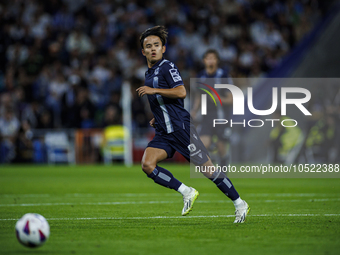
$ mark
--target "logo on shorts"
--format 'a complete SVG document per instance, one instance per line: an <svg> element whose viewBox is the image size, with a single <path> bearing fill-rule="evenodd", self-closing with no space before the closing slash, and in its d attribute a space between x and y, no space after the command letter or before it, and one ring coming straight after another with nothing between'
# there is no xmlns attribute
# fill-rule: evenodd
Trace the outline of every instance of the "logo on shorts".
<svg viewBox="0 0 340 255"><path fill-rule="evenodd" d="M192 152L196 151L196 148L195 143L194 145L193 143L189 145L188 148L190 152Z"/></svg>

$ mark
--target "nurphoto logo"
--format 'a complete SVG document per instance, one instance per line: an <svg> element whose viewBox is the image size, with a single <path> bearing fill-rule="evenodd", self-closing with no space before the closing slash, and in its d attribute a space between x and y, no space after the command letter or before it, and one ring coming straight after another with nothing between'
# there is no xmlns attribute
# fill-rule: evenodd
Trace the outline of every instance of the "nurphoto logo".
<svg viewBox="0 0 340 255"><path fill-rule="evenodd" d="M311 95L310 91L304 88L292 87L281 87L281 116L287 116L287 105L294 105L306 116L310 116L312 115L303 104L307 103L311 100ZM214 87L204 83L198 82L210 89L216 96L222 106L221 98L215 89L228 89L232 95L233 99L232 105L233 111L232 110L233 115L245 115L245 96L242 90L237 86L229 84L215 84ZM272 114L278 109L278 87L272 87L272 104L270 108L262 110L258 109L255 109L253 102L253 87L247 87L247 105L250 112L255 115L260 116L267 116ZM265 119L265 122L261 119L251 119L246 122L245 118L242 122L233 122L233 120L221 119L213 119L213 128L217 125L224 125L230 122L230 126L236 125L242 125L245 127L247 123L249 127L262 127L266 121L272 123L273 128L275 121L280 121L280 119ZM204 94L201 94L201 115L207 115L207 95L209 95L217 106L216 100L211 92L203 88L198 88L208 94ZM280 122L283 127L294 127L298 125L297 121L293 119L286 119ZM303 96L300 98L288 98L288 95L293 93Z"/></svg>

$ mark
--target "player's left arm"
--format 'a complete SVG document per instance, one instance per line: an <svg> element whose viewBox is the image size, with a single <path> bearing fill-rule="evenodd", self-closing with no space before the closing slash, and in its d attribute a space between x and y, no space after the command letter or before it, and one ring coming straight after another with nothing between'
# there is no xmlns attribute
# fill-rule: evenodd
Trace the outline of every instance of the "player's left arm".
<svg viewBox="0 0 340 255"><path fill-rule="evenodd" d="M233 103L233 98L231 93L229 93L225 96L221 96L220 98L221 98L222 103L227 104L229 105Z"/></svg>
<svg viewBox="0 0 340 255"><path fill-rule="evenodd" d="M227 92L227 93L221 96L220 97L223 104L231 105L233 102L233 97L231 93L229 92ZM228 75L226 75L228 79L228 84L233 84L233 82L232 78Z"/></svg>
<svg viewBox="0 0 340 255"><path fill-rule="evenodd" d="M186 90L184 86L185 85L180 85L173 88L165 89L156 88L152 88L147 86L143 86L136 89L138 90L136 90L139 96L141 97L145 95L151 95L158 94L165 97L173 99L184 99L186 96Z"/></svg>

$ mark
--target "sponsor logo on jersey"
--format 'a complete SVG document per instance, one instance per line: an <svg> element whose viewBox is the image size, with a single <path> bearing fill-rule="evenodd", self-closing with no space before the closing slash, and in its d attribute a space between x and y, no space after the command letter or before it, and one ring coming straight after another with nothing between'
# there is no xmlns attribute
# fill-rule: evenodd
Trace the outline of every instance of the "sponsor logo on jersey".
<svg viewBox="0 0 340 255"><path fill-rule="evenodd" d="M178 70L174 68L170 69L169 70L169 71L174 81L175 82L182 81L181 76L179 74Z"/></svg>

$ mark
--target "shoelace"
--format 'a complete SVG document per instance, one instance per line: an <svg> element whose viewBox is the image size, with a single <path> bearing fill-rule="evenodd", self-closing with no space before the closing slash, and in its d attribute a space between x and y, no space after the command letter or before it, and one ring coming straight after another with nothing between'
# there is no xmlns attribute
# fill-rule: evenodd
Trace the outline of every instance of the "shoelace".
<svg viewBox="0 0 340 255"><path fill-rule="evenodd" d="M187 197L183 197L183 200L185 203L190 201L190 197L189 196Z"/></svg>
<svg viewBox="0 0 340 255"><path fill-rule="evenodd" d="M189 195L187 196L183 196L183 200L184 202L188 202L191 198L191 196Z"/></svg>
<svg viewBox="0 0 340 255"><path fill-rule="evenodd" d="M239 211L243 209L243 208L241 209L236 209L235 211L235 215L238 216L242 216L242 213Z"/></svg>

